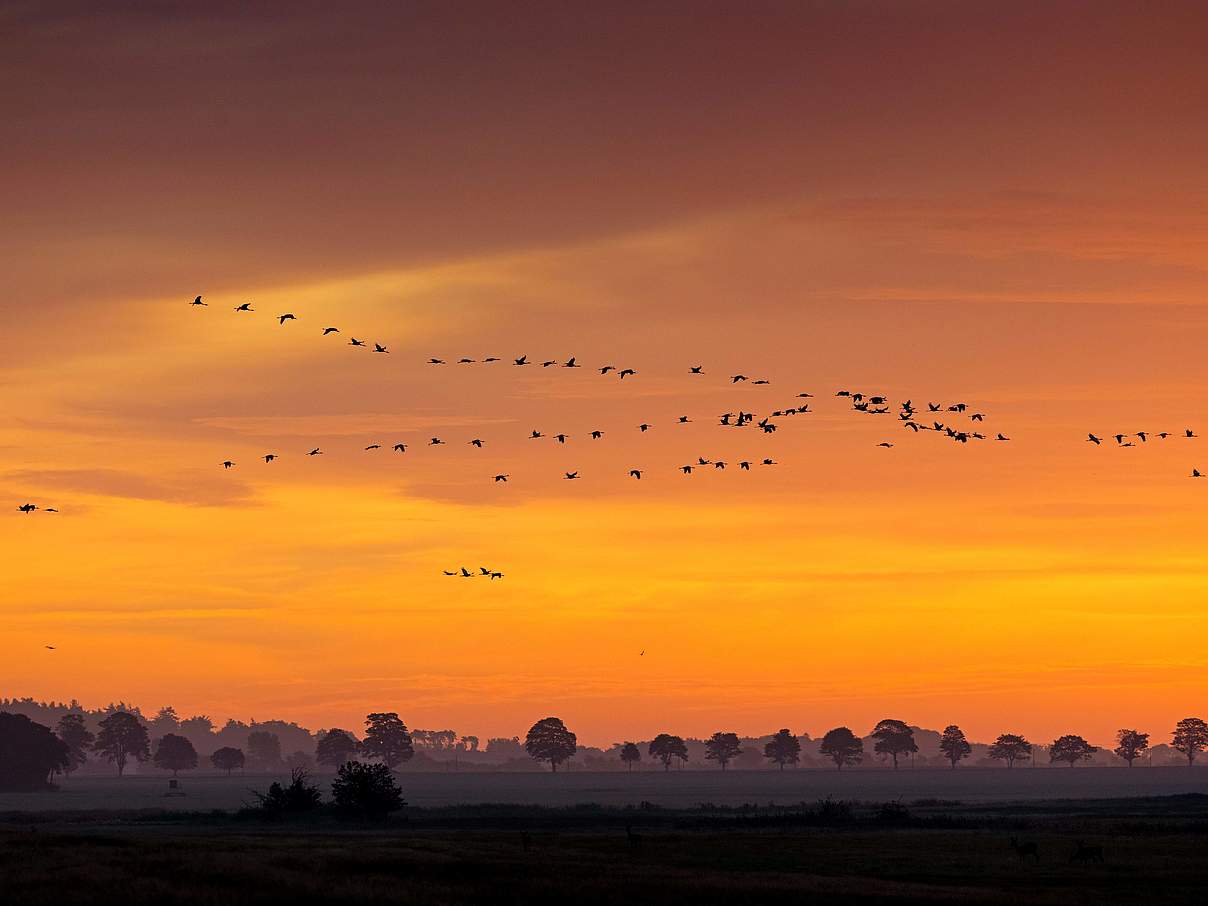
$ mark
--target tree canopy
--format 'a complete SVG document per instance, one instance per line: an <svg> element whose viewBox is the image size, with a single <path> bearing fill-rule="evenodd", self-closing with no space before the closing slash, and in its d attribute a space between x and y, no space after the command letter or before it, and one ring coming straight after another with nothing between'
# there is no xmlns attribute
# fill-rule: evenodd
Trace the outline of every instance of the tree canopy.
<svg viewBox="0 0 1208 906"><path fill-rule="evenodd" d="M627 741L622 746L620 752L620 760L627 765L627 769L631 771L634 764L641 760L641 753L639 747L633 742Z"/></svg>
<svg viewBox="0 0 1208 906"><path fill-rule="evenodd" d="M391 769L413 757L414 749L411 737L406 726L395 712L380 712L367 715L365 722L367 727L365 737L361 744L361 752L367 757L380 759Z"/></svg>
<svg viewBox="0 0 1208 906"><path fill-rule="evenodd" d="M732 732L715 732L705 743L705 759L718 761L723 771L727 768L729 762L742 753L742 749L737 734Z"/></svg>
<svg viewBox="0 0 1208 906"><path fill-rule="evenodd" d="M69 713L61 717L56 728L56 734L67 746L69 754L69 763L65 769L65 773L69 774L83 765L87 762L87 751L93 744L96 736L86 728L83 714L77 713Z"/></svg>
<svg viewBox="0 0 1208 906"><path fill-rule="evenodd" d="M132 713L118 710L110 714L99 723L99 731L93 748L106 759L117 766L119 776L122 776L129 759L133 758L138 762L144 762L150 758L150 741L147 729Z"/></svg>
<svg viewBox="0 0 1208 906"><path fill-rule="evenodd" d="M1189 766L1194 764L1198 754L1208 747L1208 726L1203 719L1188 716L1177 723L1172 736L1172 747L1181 753L1187 758Z"/></svg>
<svg viewBox="0 0 1208 906"><path fill-rule="evenodd" d="M864 750L863 740L855 736L853 732L847 727L839 727L828 731L825 735L819 748L819 753L832 759L840 771L844 765L853 765L862 761Z"/></svg>
<svg viewBox="0 0 1208 906"><path fill-rule="evenodd" d="M67 770L71 759L69 747L47 727L31 720L24 715L0 712L0 790L23 791L50 789L50 777L55 773Z"/></svg>
<svg viewBox="0 0 1208 906"><path fill-rule="evenodd" d="M533 759L539 762L545 761L550 763L552 771L556 772L558 766L574 755L577 750L577 736L568 729L559 717L547 717L536 722L527 733L524 748Z"/></svg>
<svg viewBox="0 0 1208 906"><path fill-rule="evenodd" d="M1126 761L1130 768L1135 760L1149 747L1149 734L1141 732L1135 729L1120 729L1117 734L1117 747L1113 750L1115 754Z"/></svg>
<svg viewBox="0 0 1208 906"><path fill-rule="evenodd" d="M156 748L153 761L156 766L166 770L171 770L175 777L180 770L190 770L196 768L198 763L198 755L192 743L186 738L177 734L167 733L159 742Z"/></svg>
<svg viewBox="0 0 1208 906"><path fill-rule="evenodd" d="M969 756L972 752L972 748L962 730L957 725L949 725L944 729L939 746L940 751L949 761L954 770L959 761Z"/></svg>
<svg viewBox="0 0 1208 906"><path fill-rule="evenodd" d="M338 728L331 728L319 741L316 747L316 759L319 764L336 767L351 760L361 746L349 732Z"/></svg>
<svg viewBox="0 0 1208 906"><path fill-rule="evenodd" d="M350 761L340 766L331 786L333 800L338 812L366 820L384 820L391 812L401 810L406 804L389 766L385 764L367 764L355 761Z"/></svg>
<svg viewBox="0 0 1208 906"><path fill-rule="evenodd" d="M648 752L651 756L657 758L663 763L665 771L668 770L673 759L677 758L685 762L688 756L686 744L681 737L669 734L663 733L656 736L649 745Z"/></svg>
<svg viewBox="0 0 1208 906"><path fill-rule="evenodd" d="M282 754L280 740L277 734L263 730L258 730L250 733L247 738L247 756L254 765L262 769L275 770L279 768L282 762Z"/></svg>
<svg viewBox="0 0 1208 906"><path fill-rule="evenodd" d="M912 729L902 721L894 719L882 719L873 729L870 735L875 739L874 750L877 754L887 754L891 757L894 770L897 770L899 756L918 752L918 747L915 741Z"/></svg>
<svg viewBox="0 0 1208 906"><path fill-rule="evenodd" d="M1006 761L1007 768L1011 768L1016 761L1031 759L1032 745L1023 735L1013 734L1001 734L988 749L988 754L991 759Z"/></svg>
<svg viewBox="0 0 1208 906"><path fill-rule="evenodd" d="M1077 761L1090 759L1099 748L1090 744L1083 737L1073 734L1067 734L1056 739L1049 748L1050 763L1061 761L1067 762L1072 768Z"/></svg>
<svg viewBox="0 0 1208 906"><path fill-rule="evenodd" d="M213 753L210 757L211 764L217 769L227 771L228 777L233 770L242 768L245 763L245 755L241 749L229 746L220 748Z"/></svg>
<svg viewBox="0 0 1208 906"><path fill-rule="evenodd" d="M785 764L798 764L800 756L801 745L798 739L786 728L781 728L764 747L764 757L779 765L780 770L784 769Z"/></svg>

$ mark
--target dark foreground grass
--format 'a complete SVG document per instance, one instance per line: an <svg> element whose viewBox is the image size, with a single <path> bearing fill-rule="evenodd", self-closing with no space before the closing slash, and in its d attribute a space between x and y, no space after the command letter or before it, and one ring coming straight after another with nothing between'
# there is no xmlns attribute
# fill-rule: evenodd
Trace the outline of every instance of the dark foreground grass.
<svg viewBox="0 0 1208 906"><path fill-rule="evenodd" d="M667 810L543 809L502 806L419 811L384 826L342 825L325 816L302 824L269 824L223 815L103 814L0 817L0 902L52 906L72 904L222 904L401 903L448 904L573 902L577 904L662 902L708 904L816 900L826 895L854 904L915 902L1044 904L1203 903L1208 876L1208 809L1202 796L1175 799L964 807L957 803L882 806ZM1104 863L1070 863L1069 856L1077 839L1104 847ZM1039 844L1040 863L1021 863L1008 845L1012 835ZM624 825L640 837L631 844Z"/></svg>

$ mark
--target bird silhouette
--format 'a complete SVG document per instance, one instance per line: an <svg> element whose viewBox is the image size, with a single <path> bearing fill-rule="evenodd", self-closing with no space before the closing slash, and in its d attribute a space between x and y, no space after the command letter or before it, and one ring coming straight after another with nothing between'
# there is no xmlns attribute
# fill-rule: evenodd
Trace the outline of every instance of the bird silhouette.
<svg viewBox="0 0 1208 906"><path fill-rule="evenodd" d="M533 429L530 435L530 439L538 439L544 436L539 430Z"/></svg>
<svg viewBox="0 0 1208 906"><path fill-rule="evenodd" d="M549 360L541 362L542 368L548 368L559 363L555 360Z"/></svg>
<svg viewBox="0 0 1208 906"><path fill-rule="evenodd" d="M282 325L289 320L297 320L296 315L289 313L278 316L279 324Z"/></svg>
<svg viewBox="0 0 1208 906"><path fill-rule="evenodd" d="M500 361L501 359L498 357L491 356L493 357L488 357L483 359L483 363L491 363Z"/></svg>
<svg viewBox="0 0 1208 906"><path fill-rule="evenodd" d="M777 464L775 460L768 458L764 458L761 464L766 466L767 465L773 465Z"/></svg>
<svg viewBox="0 0 1208 906"><path fill-rule="evenodd" d="M642 476L642 470L636 469L632 469L628 471L628 475L636 479L640 480Z"/></svg>
<svg viewBox="0 0 1208 906"><path fill-rule="evenodd" d="M437 437L432 437L429 442L428 446L440 445L444 444L444 441Z"/></svg>
<svg viewBox="0 0 1208 906"><path fill-rule="evenodd" d="M390 351L381 344L375 343L373 352L378 353L387 353Z"/></svg>
<svg viewBox="0 0 1208 906"><path fill-rule="evenodd" d="M739 464L740 470L750 471L751 462L748 461L740 461Z"/></svg>
<svg viewBox="0 0 1208 906"><path fill-rule="evenodd" d="M458 364L471 364L475 362L475 359L463 357L458 360Z"/></svg>
<svg viewBox="0 0 1208 906"><path fill-rule="evenodd" d="M432 364L436 365L445 364L444 360L437 358L431 358L428 360L428 364Z"/></svg>
<svg viewBox="0 0 1208 906"><path fill-rule="evenodd" d="M484 442L480 439L475 438L468 442L469 444L477 447L478 448L482 448Z"/></svg>
<svg viewBox="0 0 1208 906"><path fill-rule="evenodd" d="M631 368L622 369L619 373L619 375L622 380L628 376L636 375L636 370Z"/></svg>
<svg viewBox="0 0 1208 906"><path fill-rule="evenodd" d="M458 572L456 570L452 571L447 570L443 570L444 575L452 577L457 576Z"/></svg>
<svg viewBox="0 0 1208 906"><path fill-rule="evenodd" d="M277 454L266 454L262 457L265 463L271 463L277 459Z"/></svg>
<svg viewBox="0 0 1208 906"><path fill-rule="evenodd" d="M508 482L508 474L498 474L494 476L494 483L504 482Z"/></svg>
<svg viewBox="0 0 1208 906"><path fill-rule="evenodd" d="M223 461L222 465L224 469L229 469L235 466L235 462L227 460L229 461Z"/></svg>
<svg viewBox="0 0 1208 906"><path fill-rule="evenodd" d="M579 478L579 474L578 470L573 472L568 472L564 473L565 480L574 480Z"/></svg>
<svg viewBox="0 0 1208 906"><path fill-rule="evenodd" d="M610 371L616 370L616 366L612 365L606 365L599 368L599 372L602 376L606 374Z"/></svg>
<svg viewBox="0 0 1208 906"><path fill-rule="evenodd" d="M1200 473L1198 469L1193 468L1192 472L1191 477L1195 478L1199 478L1204 477L1202 473Z"/></svg>
<svg viewBox="0 0 1208 906"><path fill-rule="evenodd" d="M554 439L558 441L561 444L565 444L568 436L565 434L558 434L554 435Z"/></svg>
<svg viewBox="0 0 1208 906"><path fill-rule="evenodd" d="M690 373L695 374L704 374L703 370L703 366L690 366Z"/></svg>
<svg viewBox="0 0 1208 906"><path fill-rule="evenodd" d="M731 376L731 383L745 382L748 378L744 375L739 374Z"/></svg>
<svg viewBox="0 0 1208 906"><path fill-rule="evenodd" d="M473 574L463 566L460 569L460 573L462 577L473 577Z"/></svg>
<svg viewBox="0 0 1208 906"><path fill-rule="evenodd" d="M685 415L678 418L678 423L683 424L690 423L691 419Z"/></svg>
<svg viewBox="0 0 1208 906"><path fill-rule="evenodd" d="M244 303L233 309L237 312L250 312L254 311L250 303Z"/></svg>
<svg viewBox="0 0 1208 906"><path fill-rule="evenodd" d="M514 359L513 364L519 366L528 365L527 355L523 355L518 358Z"/></svg>
<svg viewBox="0 0 1208 906"><path fill-rule="evenodd" d="M395 443L392 448L395 452L401 453L405 453L407 444L403 443Z"/></svg>
<svg viewBox="0 0 1208 906"><path fill-rule="evenodd" d="M314 448L306 455L313 456L322 455L322 452L320 448Z"/></svg>
<svg viewBox="0 0 1208 906"><path fill-rule="evenodd" d="M503 572L495 571L489 574L489 578L492 580L497 579L502 579L504 576Z"/></svg>
<svg viewBox="0 0 1208 906"><path fill-rule="evenodd" d="M590 432L590 437L593 439L601 439L603 432L599 430L594 430Z"/></svg>
<svg viewBox="0 0 1208 906"><path fill-rule="evenodd" d="M371 451L381 449L381 445L376 443L369 445L365 447L365 451Z"/></svg>
<svg viewBox="0 0 1208 906"><path fill-rule="evenodd" d="M643 433L649 430L652 426L646 423L644 423L637 426L639 430Z"/></svg>
<svg viewBox="0 0 1208 906"><path fill-rule="evenodd" d="M350 339L349 345L357 347L365 347L367 343L354 337Z"/></svg>
<svg viewBox="0 0 1208 906"><path fill-rule="evenodd" d="M572 356L563 364L563 367L570 368L576 368L581 367L576 361L576 357Z"/></svg>
<svg viewBox="0 0 1208 906"><path fill-rule="evenodd" d="M685 465L681 467L682 473L686 475L690 475L695 467L691 465Z"/></svg>
<svg viewBox="0 0 1208 906"><path fill-rule="evenodd" d="M322 335L325 336L335 333L340 333L339 329L335 327L328 327L324 329Z"/></svg>
<svg viewBox="0 0 1208 906"><path fill-rule="evenodd" d="M190 304L192 306L197 306L206 307L208 304L202 301L202 296L198 295Z"/></svg>
<svg viewBox="0 0 1208 906"><path fill-rule="evenodd" d="M49 513L56 513L56 515L59 511L57 508L49 507L44 510L44 512Z"/></svg>
<svg viewBox="0 0 1208 906"><path fill-rule="evenodd" d="M996 436L996 441L1008 441L1011 439L1000 432Z"/></svg>
<svg viewBox="0 0 1208 906"><path fill-rule="evenodd" d="M1197 435L1190 429L1185 429L1185 437L1190 439L1197 438Z"/></svg>
<svg viewBox="0 0 1208 906"><path fill-rule="evenodd" d="M770 380L764 379L759 379L752 382L755 385L766 385L770 384Z"/></svg>
<svg viewBox="0 0 1208 906"><path fill-rule="evenodd" d="M44 645L44 648L48 650L56 650L56 646L48 645Z"/></svg>
<svg viewBox="0 0 1208 906"><path fill-rule="evenodd" d="M892 448L895 444L888 442L882 442L876 445L879 447L888 448Z"/></svg>
<svg viewBox="0 0 1208 906"><path fill-rule="evenodd" d="M35 512L38 508L37 506L31 503L27 503L22 505L17 508L19 512L25 513L27 514Z"/></svg>
<svg viewBox="0 0 1208 906"><path fill-rule="evenodd" d="M1102 444L1102 438L1101 438L1091 433L1088 436L1088 441L1098 446Z"/></svg>

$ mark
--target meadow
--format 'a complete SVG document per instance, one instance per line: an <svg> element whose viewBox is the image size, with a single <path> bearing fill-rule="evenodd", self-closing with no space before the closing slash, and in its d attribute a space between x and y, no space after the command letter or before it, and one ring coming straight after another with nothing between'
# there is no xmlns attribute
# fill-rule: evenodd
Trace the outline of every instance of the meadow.
<svg viewBox="0 0 1208 906"><path fill-rule="evenodd" d="M271 824L246 815L157 812L52 812L0 815L0 900L30 906L182 904L354 903L442 904L575 902L585 904L671 902L706 904L842 899L846 903L1010 903L1049 904L1200 903L1208 876L1208 796L1187 796L995 804L926 800L898 803L809 803L796 807L666 809L590 807L559 809L514 805L412 809L382 825L343 824L326 814L295 823ZM1070 861L1078 840L1101 850L1102 860ZM1038 859L1021 860L1011 846L1011 839L1036 844Z"/></svg>
<svg viewBox="0 0 1208 906"><path fill-rule="evenodd" d="M588 772L398 772L406 801L419 808L481 803L501 803L557 807L588 803L620 807L647 802L667 808L690 808L705 803L734 806L750 803L794 804L828 798L868 801L910 800L934 798L967 802L1022 801L1159 796L1208 792L1208 768L1163 766L1127 768L1074 767L958 769L954 771L940 768L888 770L684 771ZM276 777L268 775L233 775L193 772L180 775L185 797L166 798L167 775L156 770L121 777L89 775L60 779L60 789L53 793L0 793L0 812L108 809L162 809L180 811L234 810L253 798L250 790L264 790ZM330 775L315 775L316 783L325 790Z"/></svg>

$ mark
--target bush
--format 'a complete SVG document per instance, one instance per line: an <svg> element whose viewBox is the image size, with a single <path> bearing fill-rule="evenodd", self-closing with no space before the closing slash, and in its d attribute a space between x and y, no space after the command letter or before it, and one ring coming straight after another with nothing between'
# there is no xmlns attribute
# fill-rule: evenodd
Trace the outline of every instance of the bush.
<svg viewBox="0 0 1208 906"><path fill-rule="evenodd" d="M366 764L355 761L350 761L340 766L332 783L333 801L338 811L346 816L357 817L367 820L383 820L392 812L402 809L406 803L389 767L384 764Z"/></svg>
<svg viewBox="0 0 1208 906"><path fill-rule="evenodd" d="M279 820L311 812L319 807L321 799L320 791L308 782L308 773L304 770L296 769L291 772L291 783L283 788L280 782L273 781L266 793L253 792L259 801L258 810L262 816L272 820Z"/></svg>

